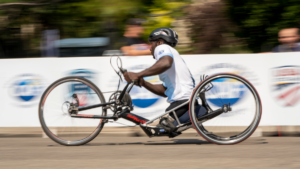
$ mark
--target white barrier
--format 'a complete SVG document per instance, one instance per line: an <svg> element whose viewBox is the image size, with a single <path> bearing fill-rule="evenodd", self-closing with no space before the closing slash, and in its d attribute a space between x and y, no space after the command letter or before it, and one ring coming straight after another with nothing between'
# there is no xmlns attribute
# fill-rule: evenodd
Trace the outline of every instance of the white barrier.
<svg viewBox="0 0 300 169"><path fill-rule="evenodd" d="M88 57L84 58L49 58L27 59L4 59L0 61L1 78L0 85L0 91L1 95L0 100L1 105L0 118L0 127L35 127L40 126L38 115L38 104L40 97L43 92L51 83L60 78L72 75L88 76L99 87L102 92L109 91L116 91L118 84L118 77L109 64L109 57ZM299 53L280 53L276 54L242 54L220 55L186 55L182 56L192 73L197 83L199 83L201 74L205 74L209 75L221 72L227 72L236 73L248 79L256 88L260 95L263 107L263 114L260 125L264 126L281 125L300 125L300 89L300 62ZM135 106L133 113L149 118L157 115L164 111L168 105L165 98L159 97L147 91L143 88L134 87L131 93ZM140 71L151 66L156 61L150 56L143 56L139 57L122 57L123 67L131 71ZM158 75L147 79L153 83L159 83ZM131 124L131 123L121 119L119 123ZM104 94L107 101L110 94ZM120 87L121 90L124 84Z"/></svg>

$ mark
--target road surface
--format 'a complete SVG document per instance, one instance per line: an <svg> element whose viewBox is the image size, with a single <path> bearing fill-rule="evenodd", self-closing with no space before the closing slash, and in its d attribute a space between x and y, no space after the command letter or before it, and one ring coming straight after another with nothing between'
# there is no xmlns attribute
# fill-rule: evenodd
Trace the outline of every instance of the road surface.
<svg viewBox="0 0 300 169"><path fill-rule="evenodd" d="M98 136L95 140L83 146L68 147L59 145L47 138L40 138L34 137L28 138L24 137L16 138L0 138L0 169L12 168L21 169L27 168L34 169L56 168L59 169L89 168L110 169L154 169L158 168L169 169L201 169L241 168L266 169L288 169L286 168L296 169L300 169L300 137L253 137L237 145L223 146L211 144L200 137L179 137L171 139L164 137L157 138L137 137L104 137Z"/></svg>

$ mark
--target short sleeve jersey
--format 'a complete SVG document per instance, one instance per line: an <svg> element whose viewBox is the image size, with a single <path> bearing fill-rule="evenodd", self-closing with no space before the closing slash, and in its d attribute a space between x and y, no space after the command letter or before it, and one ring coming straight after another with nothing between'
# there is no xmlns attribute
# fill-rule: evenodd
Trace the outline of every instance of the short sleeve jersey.
<svg viewBox="0 0 300 169"><path fill-rule="evenodd" d="M187 66L182 58L176 50L168 45L163 44L158 46L157 46L154 53L155 58L157 61L160 59L165 56L171 56L173 59L173 63L171 67L167 70L158 76L163 83L163 86L166 87L165 95L168 97L168 102L170 103L181 100L189 99L195 86L195 82L192 75L189 70Z"/></svg>

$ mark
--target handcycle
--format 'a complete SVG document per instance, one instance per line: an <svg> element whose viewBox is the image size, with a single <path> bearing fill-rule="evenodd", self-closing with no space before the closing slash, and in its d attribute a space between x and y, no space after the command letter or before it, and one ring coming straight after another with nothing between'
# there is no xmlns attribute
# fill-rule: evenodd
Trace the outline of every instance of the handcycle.
<svg viewBox="0 0 300 169"><path fill-rule="evenodd" d="M168 136L173 137L178 136L170 134L168 127L163 125L162 121L173 113L174 119L172 124L176 128L172 130L179 135L187 129L194 128L198 134L208 141L216 144L225 145L235 144L244 141L255 131L259 124L262 114L262 105L258 93L251 83L242 77L231 73L221 73L208 76L202 76L201 81L195 88L189 100L182 104L151 119L147 119L131 112L134 109L132 100L129 94L134 85L135 81L126 84L122 91L114 91L106 102L103 94L97 86L88 79L81 77L72 76L59 79L53 83L44 91L39 104L39 119L43 130L48 137L57 143L68 146L82 145L91 141L99 134L106 123L110 122L114 122L120 119L124 119L140 126L147 136L152 137ZM183 122L182 117L177 117L175 110L189 103L189 111L184 114L185 119ZM117 63L119 71L115 70L120 78L127 70L122 68L122 60L117 56ZM199 116L199 107L206 110L206 113ZM159 120L161 126L149 126L154 122ZM107 110L111 110L112 114L108 115Z"/></svg>

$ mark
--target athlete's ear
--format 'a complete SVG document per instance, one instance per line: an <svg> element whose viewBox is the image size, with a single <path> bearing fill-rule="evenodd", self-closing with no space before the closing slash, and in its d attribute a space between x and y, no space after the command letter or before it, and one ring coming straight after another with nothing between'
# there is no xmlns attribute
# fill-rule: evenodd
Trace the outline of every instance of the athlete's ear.
<svg viewBox="0 0 300 169"><path fill-rule="evenodd" d="M159 45L164 44L164 42L161 38L159 41Z"/></svg>
<svg viewBox="0 0 300 169"><path fill-rule="evenodd" d="M156 46L158 46L162 44L161 39L160 39L156 41Z"/></svg>

